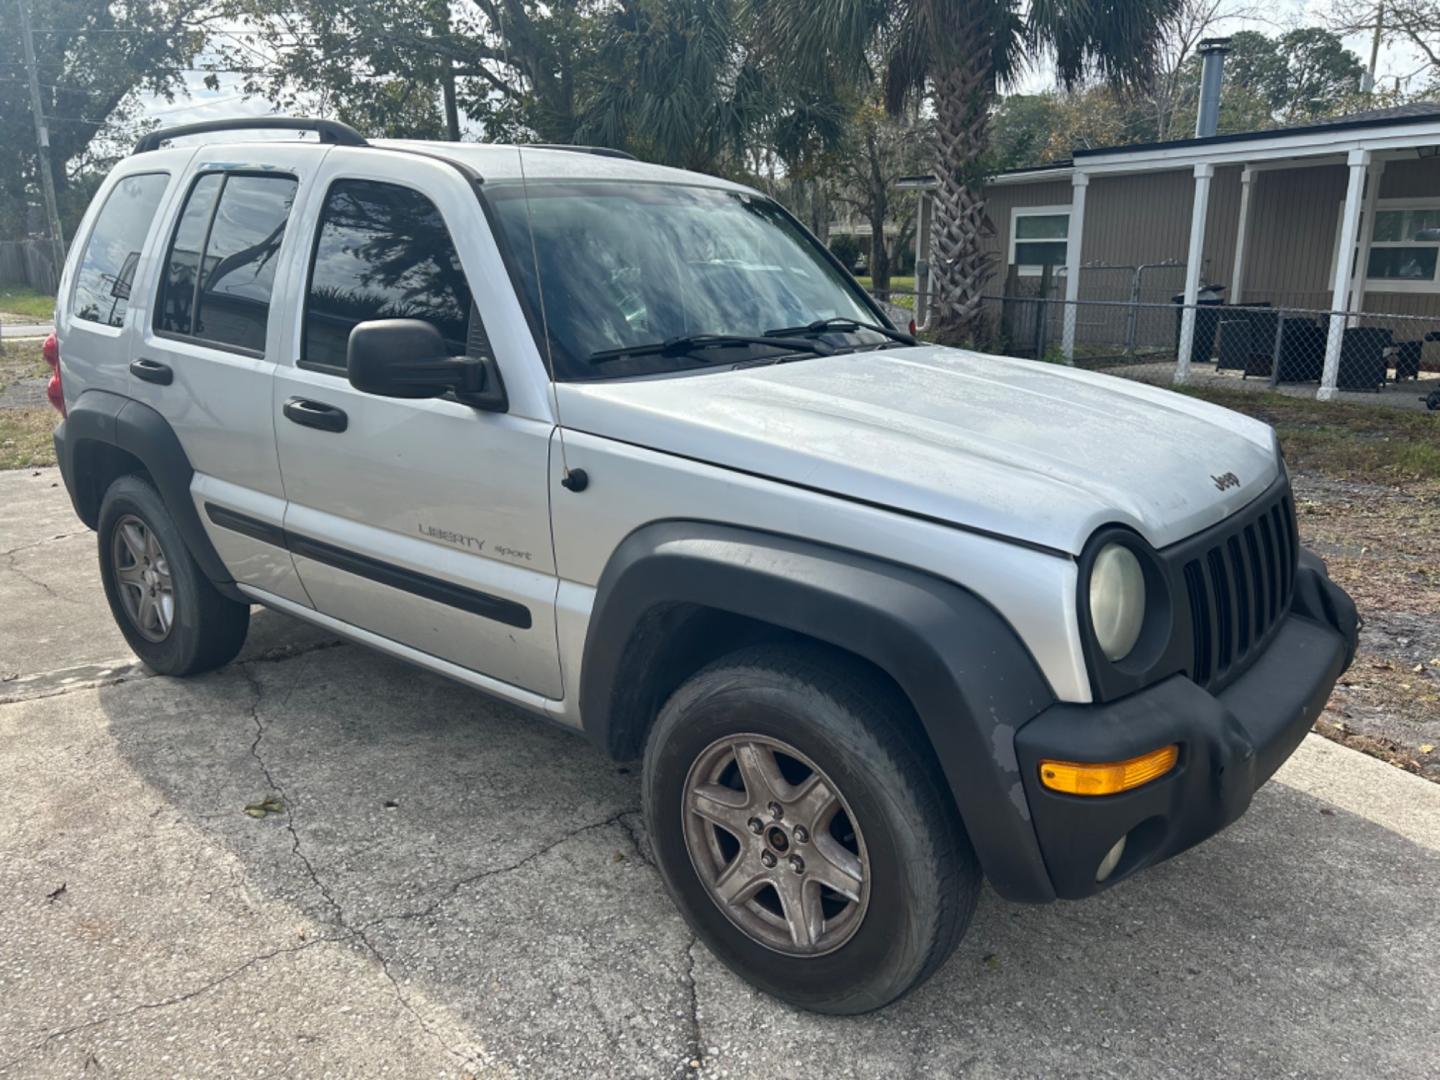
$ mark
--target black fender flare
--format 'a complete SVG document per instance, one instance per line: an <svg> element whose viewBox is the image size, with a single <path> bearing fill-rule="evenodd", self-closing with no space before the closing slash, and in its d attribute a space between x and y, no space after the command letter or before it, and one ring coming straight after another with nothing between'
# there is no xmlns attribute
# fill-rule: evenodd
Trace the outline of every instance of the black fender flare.
<svg viewBox="0 0 1440 1080"><path fill-rule="evenodd" d="M620 761L639 752L634 732L647 730L652 717L639 715L624 658L633 634L651 612L684 603L744 616L823 641L863 657L893 678L912 704L933 747L980 861L996 890L1008 899L1041 902L1055 898L1039 849L1015 754L1015 731L1056 700L1046 679L1010 624L985 601L961 586L913 569L854 552L761 531L694 521L665 521L640 528L619 545L600 578L587 633L579 692L580 713L587 736Z"/></svg>
<svg viewBox="0 0 1440 1080"><path fill-rule="evenodd" d="M86 459L94 444L110 445L134 457L144 466L181 533L190 553L208 579L231 599L246 600L234 586L234 580L203 527L189 490L195 472L173 428L161 413L142 402L107 390L87 389L68 407L66 419L57 427L54 438L59 467L76 513L89 528L96 528L104 491L95 490L92 479L86 475Z"/></svg>

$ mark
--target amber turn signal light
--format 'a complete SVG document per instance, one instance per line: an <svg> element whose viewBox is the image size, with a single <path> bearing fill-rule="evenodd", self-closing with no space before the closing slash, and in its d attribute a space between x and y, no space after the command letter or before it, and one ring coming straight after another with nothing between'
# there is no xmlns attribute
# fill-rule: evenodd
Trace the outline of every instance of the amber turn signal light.
<svg viewBox="0 0 1440 1080"><path fill-rule="evenodd" d="M1165 775L1176 765L1179 749L1178 745L1170 745L1124 761L1107 763L1081 763L1051 760L1042 760L1040 764L1040 779L1045 788L1069 794L1085 796L1099 796L1115 794L1133 789Z"/></svg>

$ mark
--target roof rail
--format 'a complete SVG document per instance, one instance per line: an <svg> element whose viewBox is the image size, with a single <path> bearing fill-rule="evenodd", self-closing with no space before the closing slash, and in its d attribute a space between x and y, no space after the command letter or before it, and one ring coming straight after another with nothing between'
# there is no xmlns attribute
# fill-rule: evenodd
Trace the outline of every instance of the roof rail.
<svg viewBox="0 0 1440 1080"><path fill-rule="evenodd" d="M638 159L631 153L613 148L581 145L545 143L543 144L525 144L530 148L575 152L634 161Z"/></svg>
<svg viewBox="0 0 1440 1080"><path fill-rule="evenodd" d="M143 136L137 143L133 152L139 154L158 149L163 142L184 136L231 130L269 130L314 131L319 135L319 142L345 146L368 146L367 140L349 125L333 120L268 116L256 117L239 117L194 123L159 129Z"/></svg>

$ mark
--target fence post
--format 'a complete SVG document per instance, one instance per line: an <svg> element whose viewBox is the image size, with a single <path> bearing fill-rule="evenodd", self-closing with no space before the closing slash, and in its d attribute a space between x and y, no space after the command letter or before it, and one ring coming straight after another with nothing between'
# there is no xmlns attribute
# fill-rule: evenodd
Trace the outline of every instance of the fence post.
<svg viewBox="0 0 1440 1080"><path fill-rule="evenodd" d="M1038 360L1043 360L1047 346L1048 324L1048 308L1053 264L1047 263L1043 265L1036 308L1037 314L1034 344L1034 357Z"/></svg>
<svg viewBox="0 0 1440 1080"><path fill-rule="evenodd" d="M1124 355L1128 356L1134 353L1138 316L1138 307L1141 289L1141 277L1145 268L1142 264L1137 266L1132 277L1130 296L1130 304L1127 311L1127 315L1124 348Z"/></svg>
<svg viewBox="0 0 1440 1080"><path fill-rule="evenodd" d="M1279 372L1286 315L1282 308L1277 315L1275 336L1272 353L1272 365L1268 385L1273 389L1279 385Z"/></svg>

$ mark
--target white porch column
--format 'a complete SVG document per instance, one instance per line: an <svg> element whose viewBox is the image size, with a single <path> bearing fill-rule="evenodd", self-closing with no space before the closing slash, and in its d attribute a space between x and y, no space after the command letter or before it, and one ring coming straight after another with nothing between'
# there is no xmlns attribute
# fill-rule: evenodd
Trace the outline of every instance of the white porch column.
<svg viewBox="0 0 1440 1080"><path fill-rule="evenodd" d="M1350 284L1347 311L1363 311L1365 291L1366 273L1374 227L1376 207L1386 162L1380 159L1372 161L1367 170L1360 222L1360 232ZM1347 321L1347 326L1356 325L1356 320L1352 318Z"/></svg>
<svg viewBox="0 0 1440 1080"><path fill-rule="evenodd" d="M1320 389L1317 394L1318 400L1329 401L1335 397L1339 362L1346 320L1344 313L1348 301L1352 254L1357 240L1365 179L1372 153L1367 150L1351 150L1347 159L1349 174L1346 198L1342 214L1329 321L1329 328Z"/></svg>
<svg viewBox="0 0 1440 1080"><path fill-rule="evenodd" d="M1232 304L1241 304L1244 285L1245 261L1249 213L1252 185L1255 174L1251 168L1247 166L1241 172L1241 190L1234 259L1229 290L1229 299Z"/></svg>
<svg viewBox="0 0 1440 1080"><path fill-rule="evenodd" d="M1203 244L1211 182L1214 170L1212 163L1194 165L1195 184L1184 293L1184 302L1174 382L1180 386L1190 382L1191 352L1194 339L1199 281L1203 260Z"/></svg>
<svg viewBox="0 0 1440 1080"><path fill-rule="evenodd" d="M1072 199L1067 236L1067 252L1065 298L1063 317L1062 351L1066 363L1073 365L1077 323L1078 307L1077 303L1082 259L1082 243L1086 200L1089 178L1084 172L1074 172L1072 179Z"/></svg>

